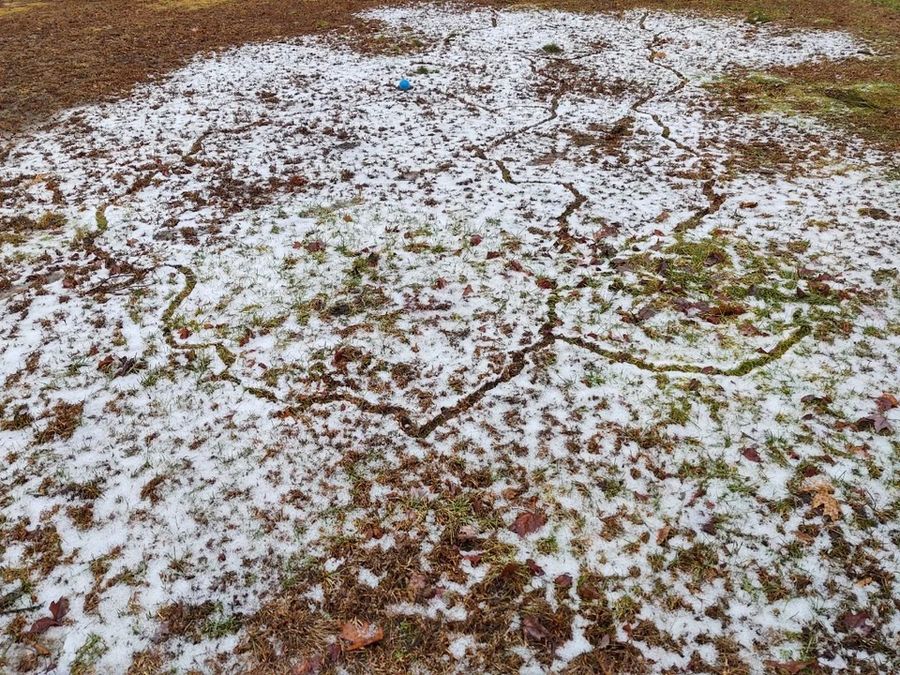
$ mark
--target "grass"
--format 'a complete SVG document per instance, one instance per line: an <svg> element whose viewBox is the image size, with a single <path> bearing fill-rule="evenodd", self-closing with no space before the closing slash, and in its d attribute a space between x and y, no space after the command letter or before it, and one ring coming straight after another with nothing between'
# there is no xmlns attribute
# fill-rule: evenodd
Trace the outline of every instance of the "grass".
<svg viewBox="0 0 900 675"><path fill-rule="evenodd" d="M286 564L281 591L265 599L259 612L247 617L229 612L215 598L194 604L170 603L159 610L158 619L166 623L170 632L161 641L178 638L188 640L219 639L242 630L240 653L248 653L261 670L295 665L286 659L299 659L325 650L343 621L365 616L385 628L385 641L362 653L345 655L349 671L404 672L433 661L447 650L447 636L457 629L478 637L484 648L472 670L519 667L515 650L530 644L541 663L548 664L557 648L567 637L575 603L589 621L584 634L596 649L569 665L573 672L634 672L646 665L634 649L611 640L623 623L647 644L662 643L665 638L647 621L634 625L647 598L636 582L643 570L633 565L616 578L583 573L570 593L556 587L556 604L547 603L536 561L521 562L516 548L500 540L510 514L543 502L555 520L538 539L527 542L528 555L553 557L571 548L571 530L580 538L588 520L555 501L551 475L565 475L561 468L571 457L554 458L552 466L528 471L502 455L477 471L466 447L454 448L450 456L403 456L399 466L384 466L382 452L393 440L373 437L361 423L355 443L361 446L372 442L372 452L348 451L341 469L350 483L349 505L322 505L339 523L338 534L320 541L321 549ZM796 269L807 253L806 241L787 243L782 250L754 253L730 237L719 235L694 241L679 235L673 245L630 258L631 274L648 283L643 292L638 284L622 283L619 290L658 296L664 302L692 294L715 300L754 302L758 318L765 319L799 300L790 293L798 288ZM602 524L583 536L613 541L642 518L621 508L624 504L657 503L660 494L639 494L634 488L646 464L659 483L677 480L706 487L726 483L730 499L756 496L743 464L721 456L703 454L698 461L675 460L687 452L696 457L703 445L668 436L663 424L631 418L642 427L602 431L613 442L621 465L597 469L587 482L600 490L611 511ZM740 376L777 359L814 331L806 322L821 329L828 315L811 313L771 319L771 325L787 335L768 354L752 356L732 368L660 367L646 363L631 349L616 351L585 347L596 363L583 377L587 386L617 388L621 369L607 367L608 360L631 364L657 375L652 396L664 424L687 426L718 403L697 392L705 375ZM813 87L796 68L789 74L753 74L764 101L759 110L778 107L835 118L828 123L841 124L841 116L880 116L894 105L896 92L887 80L861 80L825 89L825 75ZM380 321L384 332L395 331L396 315L370 316L389 303L375 284L385 283L388 255L373 259L347 244L340 247L344 277L337 292L298 302L291 310L306 318L333 316ZM645 546L661 546L646 558L654 572L675 571L690 579L693 591L721 576L720 556L728 555L692 533L669 514L663 514L674 530L668 541L653 543L652 529L627 539L620 548L621 556L638 556ZM465 605L466 617L450 622L439 616L402 615L391 608L405 602L423 602L434 586L447 580L460 584L460 565L483 566L484 575L465 598L449 583L444 598ZM27 411L1 409L3 429L21 429L37 423L39 443L72 437L83 421L81 404L60 402L44 417L34 421ZM27 542L24 558L44 572L65 554L62 539L52 524L30 532L22 525L15 540ZM165 503L175 493L181 468L152 476L145 468L134 473L142 509ZM760 452L766 462L801 469L815 465L798 463L793 448L800 440L770 438ZM156 3L165 37L169 11L189 9L197 15L220 11L236 19L233 3L198 2ZM121 583L140 586L146 570L123 572L103 584L112 567L112 556L97 558L90 567L98 589ZM188 326L176 311L197 283L193 272L182 270L186 284L162 310L162 325L167 331ZM244 306L244 322L235 333L274 330L286 320L282 313L269 317L260 305ZM101 637L91 634L77 651L72 672L87 673L108 648ZM190 580L203 566L202 558L171 554L165 576L167 582ZM191 360L186 368L203 375L211 369L211 348L226 349L216 342L182 347ZM103 496L104 483L58 481L69 498L91 503ZM786 19L787 3L762 2L745 17L754 24ZM758 583L748 578L745 592L778 599L787 593L784 580L767 578ZM164 378L176 379L174 364L143 372L142 386L154 387ZM300 249L283 265L288 269L307 256L325 265L332 251ZM92 504L78 504L64 511L77 524L93 521ZM155 647L136 658L135 668L151 670L163 667ZM209 42L244 39L257 28L231 28L222 36L209 37ZM191 36L172 54L164 55L162 68L169 67L194 47ZM538 378L545 353L531 352L525 376ZM708 528L738 529L741 525L727 516L711 515ZM320 208L307 214L323 223L337 222L336 209ZM737 3L675 2L668 6L735 8ZM347 342L339 345L348 361L357 363L367 357ZM803 655L816 655L818 634L803 634ZM714 325L738 323L726 304L721 304ZM359 581L360 567L385 581L377 589ZM833 301L811 290L804 303L820 309ZM271 386L291 372L287 365L267 371ZM753 162L772 161L764 148L747 148ZM396 540L383 551L370 546L387 532ZM418 253L440 255L446 251L441 245L421 244ZM573 455L583 449L582 439L574 432L568 440ZM26 225L31 229L48 229L65 224L53 220ZM322 373L337 354L326 349L321 355ZM785 514L798 507L796 495L779 506ZM400 370L390 372L395 383L414 379ZM521 407L511 398L498 397L495 406ZM869 339L883 339L887 331L862 330ZM724 664L737 649L726 645L720 650ZM665 596L665 605L675 612L680 597ZM100 84L100 91L114 92L127 78L110 85ZM510 456L527 456L529 448L510 447ZM728 661L729 672L743 672L744 664ZM312 9L314 29L327 19ZM315 612L310 609L313 591L322 595ZM542 47L548 55L562 52L557 44ZM98 210L97 225L103 231L109 224ZM563 294L554 290L549 301L552 308ZM391 489L388 495L371 490L375 484ZM621 7L635 3L612 2L594 6ZM499 481L510 486L501 492L490 490ZM188 324L194 333L203 330L199 320ZM837 16L833 8L822 8L824 18ZM872 350L865 342L857 342L851 349ZM696 331L692 340L699 344L707 333ZM860 523L879 522L867 516L856 516ZM802 557L799 544L786 555ZM811 435L801 443L808 446L818 440ZM880 277L887 283L897 275L886 273ZM60 103L54 98L40 114ZM697 378L680 377L679 371L696 374ZM685 337L677 325L670 335ZM421 451L428 454L432 445L421 443ZM378 364L371 369L388 371L387 364ZM342 475L337 469L327 469L328 476ZM249 571L243 580L250 584L255 577ZM717 499L712 491L697 498ZM440 277L425 286L438 288ZM798 2L794 5L800 12L808 3ZM10 529L0 522L4 539ZM276 3L260 2L259 7L274 7ZM503 442L499 430L491 441ZM780 426L788 417L775 417ZM719 428L725 424L712 414ZM458 393L466 391L462 380Z"/></svg>
<svg viewBox="0 0 900 675"><path fill-rule="evenodd" d="M0 63L17 63L17 67L0 69L0 133L11 132L38 121L63 108L96 99L125 93L136 83L175 68L197 53L242 43L338 29L351 30L360 25L352 14L382 4L379 0L349 0L340 3L308 2L299 5L292 0L255 0L251 3L216 0L161 0L140 4L123 0L69 0L65 2L7 2L0 6ZM687 9L728 14L755 21L766 19L796 25L849 30L882 42L888 52L897 54L900 18L896 0L849 0L824 4L818 0L757 0L749 10L745 1L733 0L541 0L530 5L583 11L618 10L642 7L676 10ZM846 66L835 64L824 67L831 69L832 79L842 79ZM471 5L502 5L490 0L475 0ZM369 27L363 45L379 34ZM390 49L396 48L395 38L381 38ZM247 13L252 11L253 21L246 21ZM401 36L402 48L410 38Z"/></svg>
<svg viewBox="0 0 900 675"><path fill-rule="evenodd" d="M793 114L811 115L832 126L861 137L892 152L900 148L900 58L892 57L884 60L879 59L822 64L806 64L790 68L775 69L769 73L749 72L734 75L710 86L729 106L744 111L757 113L771 111Z"/></svg>

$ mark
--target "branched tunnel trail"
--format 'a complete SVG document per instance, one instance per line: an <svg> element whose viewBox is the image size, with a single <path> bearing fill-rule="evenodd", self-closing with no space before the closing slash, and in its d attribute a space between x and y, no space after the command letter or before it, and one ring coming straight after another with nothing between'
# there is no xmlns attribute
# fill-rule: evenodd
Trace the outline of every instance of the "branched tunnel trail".
<svg viewBox="0 0 900 675"><path fill-rule="evenodd" d="M655 363L629 352L607 348L579 336L565 335L557 331L559 321L555 315L560 289L550 294L547 315L539 330L539 338L530 344L508 352L503 366L474 389L431 417L419 418L416 413L398 405L374 402L348 391L295 394L285 401L273 391L244 381L230 372L238 357L222 341L188 342L177 337L176 313L198 285L197 275L188 265L167 263L159 266L170 267L183 276L185 284L168 304L160 319L166 342L170 349L185 352L214 351L224 367L218 378L240 387L252 395L285 407L275 415L282 418L296 417L313 407L339 402L352 405L362 412L394 418L405 434L422 440L439 428L473 408L495 388L514 379L524 370L530 358L560 342L585 350L612 363L625 364L650 372L686 373L713 376L743 376L778 359L812 331L805 323L777 343L772 350L729 367L672 363ZM501 134L471 148L476 157L495 166L504 182L514 185L542 184L558 186L573 196L555 219L555 237L557 248L568 252L574 239L570 231L570 219L589 199L569 180L518 180L502 158L491 157L491 151L506 142L558 119L558 108L568 84L553 76L552 70L539 69L532 58L528 58L534 77L552 80L553 88L546 114L538 120ZM644 112L641 108L656 97L673 95L686 86L688 79L673 67L659 63L655 52L662 36L655 33L646 45L648 62L672 72L678 79L678 84L663 94L647 93L630 106L630 113L616 124L627 124L632 114L649 116L659 129L660 136L674 146L694 156L700 157L697 151L672 136L671 131L656 114ZM715 178L703 182L703 193L709 202L675 228L676 233L696 226L706 216L718 209L724 199L716 193ZM267 121L262 120L230 129L212 128L203 133L181 157L185 165L192 164L208 136L218 133L240 133ZM121 198L134 192L158 172L159 167L150 167ZM106 230L105 205L97 211L97 222L100 233ZM456 94L447 94L448 98L484 109ZM647 32L646 21L648 14L640 19L640 29ZM91 238L90 245L99 256L103 252Z"/></svg>
<svg viewBox="0 0 900 675"><path fill-rule="evenodd" d="M649 117L660 130L660 136L675 147L696 157L701 158L700 152L677 138L673 135L669 126L656 114L641 110L650 100L671 97L683 90L689 83L689 79L678 69L661 61L660 53L657 48L662 45L663 33L652 32L645 24L651 13L643 13L638 25L642 31L651 33L652 37L645 45L646 59L650 64L672 73L677 79L677 84L661 95L654 94L640 100L632 106L632 111ZM690 216L676 225L673 231L680 233L696 228L704 218L717 212L725 200L724 196L715 192L717 180L715 176L703 182L702 191L708 202ZM708 162L702 158L701 165L705 171L710 171Z"/></svg>
<svg viewBox="0 0 900 675"><path fill-rule="evenodd" d="M505 365L476 388L430 418L418 419L415 413L399 405L372 402L354 393L337 391L319 393L295 394L289 401L282 401L274 391L244 383L229 372L237 357L221 342L187 343L177 341L172 321L178 308L192 292L197 282L195 274L184 265L170 265L185 277L185 285L168 306L162 317L167 342L172 348L184 351L214 349L225 366L221 378L237 384L253 395L285 406L276 416L283 418L295 417L316 406L340 402L349 404L366 413L392 417L407 435L421 439L474 407L495 388L514 379L523 371L530 357L560 342L588 351L613 363L626 364L644 371L695 374L713 376L743 376L780 358L812 331L805 323L776 344L770 351L728 367L672 363L655 363L629 352L607 348L578 336L563 335L557 331L556 305L559 297L553 293L548 304L548 313L535 342L508 353ZM534 77L552 79L555 86L546 114L540 119L499 135L471 148L477 158L491 163L497 168L503 181L513 185L541 184L558 186L571 194L572 198L556 218L555 237L559 250L568 251L573 238L569 226L570 219L588 200L571 181L555 180L521 180L516 178L503 159L491 156L491 151L506 142L550 123L558 118L558 109L567 83L552 76L552 71L539 70L534 61L528 58ZM662 94L649 93L637 99L630 107L630 113L651 117L664 141L698 158L699 152L674 137L658 115L640 109L655 98L675 95L687 85L688 79L675 68L659 62L656 52L662 36L654 33L646 45L648 62L677 76L678 84ZM708 203L675 227L676 233L696 227L704 217L717 211L724 198L715 192L715 177L704 182L702 189ZM489 109L454 93L446 93L447 98L485 110ZM644 14L639 23L641 30L650 32L645 23L650 14ZM201 147L198 142L187 155L195 154ZM619 120L615 126L629 122L629 115Z"/></svg>
<svg viewBox="0 0 900 675"><path fill-rule="evenodd" d="M199 343L179 342L175 336L176 326L172 324L175 314L197 285L196 274L186 266L173 264L169 265L184 276L185 284L169 304L163 314L162 321L167 343L173 350L186 351L214 350L225 367L219 377L236 385L253 395L273 403L287 405L275 415L281 418L296 417L314 406L340 402L351 404L363 412L393 417L404 432L411 437L421 439L474 407L495 388L514 379L523 371L530 357L560 342L584 349L613 363L627 364L645 371L708 375L713 376L743 376L780 358L812 331L809 325L801 324L796 330L780 341L769 352L745 360L729 368L694 364L654 363L626 351L609 349L577 336L569 336L556 332L556 295L550 297L547 318L540 328L540 337L532 343L508 353L505 365L495 374L489 377L476 388L430 418L418 421L415 413L399 405L373 402L351 392L334 391L322 393L296 394L287 401L283 400L272 390L246 383L231 373L230 369L238 357L220 342L205 342Z"/></svg>

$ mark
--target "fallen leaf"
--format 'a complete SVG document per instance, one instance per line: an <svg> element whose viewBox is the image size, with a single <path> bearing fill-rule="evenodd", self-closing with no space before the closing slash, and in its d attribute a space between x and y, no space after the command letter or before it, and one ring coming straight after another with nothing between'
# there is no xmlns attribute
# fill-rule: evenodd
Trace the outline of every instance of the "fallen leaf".
<svg viewBox="0 0 900 675"><path fill-rule="evenodd" d="M49 628L61 625L59 621L52 617L42 617L33 623L28 632L31 635L40 635L47 631Z"/></svg>
<svg viewBox="0 0 900 675"><path fill-rule="evenodd" d="M187 328L186 327L182 327L179 331L179 337L181 340L185 340L191 335L191 331Z"/></svg>
<svg viewBox="0 0 900 675"><path fill-rule="evenodd" d="M68 612L69 608L69 601L66 597L62 597L50 603L49 608L51 616L47 617L43 617L34 622L28 632L29 635L39 635L45 632L50 628L62 625L62 621Z"/></svg>
<svg viewBox="0 0 900 675"><path fill-rule="evenodd" d="M882 413L895 408L900 407L900 401L893 395L889 393L884 393L875 399L878 411Z"/></svg>
<svg viewBox="0 0 900 675"><path fill-rule="evenodd" d="M523 620L523 631L526 636L536 641L542 641L549 637L549 632L543 625L538 617L530 616L526 616Z"/></svg>
<svg viewBox="0 0 900 675"><path fill-rule="evenodd" d="M524 267L520 262L516 260L508 261L507 267L512 270L518 272L524 272Z"/></svg>
<svg viewBox="0 0 900 675"><path fill-rule="evenodd" d="M785 675L794 675L815 664L815 660L807 660L801 661L797 660L784 662L777 662L772 660L768 660L763 663L772 671Z"/></svg>
<svg viewBox="0 0 900 675"><path fill-rule="evenodd" d="M750 461L758 463L762 462L762 459L757 449L753 446L749 446L742 449L741 453L744 457Z"/></svg>
<svg viewBox="0 0 900 675"><path fill-rule="evenodd" d="M319 655L315 655L315 656L305 659L293 667L292 672L291 670L292 675L316 675L322 671L323 665L323 658Z"/></svg>
<svg viewBox="0 0 900 675"><path fill-rule="evenodd" d="M700 318L710 323L717 324L721 322L725 318L738 316L747 312L747 308L743 305L736 303L721 303L706 310L700 313Z"/></svg>
<svg viewBox="0 0 900 675"><path fill-rule="evenodd" d="M510 527L510 530L523 537L540 529L547 521L546 516L540 511L527 511L522 513L518 516Z"/></svg>
<svg viewBox="0 0 900 675"><path fill-rule="evenodd" d="M565 573L567 574L562 574L556 577L554 581L557 586L561 589L567 589L571 587L573 582L572 575Z"/></svg>
<svg viewBox="0 0 900 675"><path fill-rule="evenodd" d="M656 538L656 543L659 545L663 545L668 539L670 535L671 529L670 525L666 525L658 531Z"/></svg>
<svg viewBox="0 0 900 675"><path fill-rule="evenodd" d="M835 498L829 493L825 491L815 493L813 497L811 505L813 510L821 506L823 510L824 515L829 517L832 521L836 521L840 519L841 515L839 504Z"/></svg>
<svg viewBox="0 0 900 675"><path fill-rule="evenodd" d="M867 624L871 618L869 613L864 610L859 612L847 612L841 616L840 620L844 627L849 631L853 631L858 632L863 635L867 635L872 631L873 627Z"/></svg>
<svg viewBox="0 0 900 675"><path fill-rule="evenodd" d="M372 623L364 621L355 620L343 624L341 630L340 637L349 643L346 648L349 651L357 650L378 642L382 640L384 636L383 629Z"/></svg>
<svg viewBox="0 0 900 675"><path fill-rule="evenodd" d="M469 242L471 246L476 246L480 244L483 240L482 236L480 235L475 234L470 237Z"/></svg>
<svg viewBox="0 0 900 675"><path fill-rule="evenodd" d="M422 574L414 571L410 576L407 586L408 590L415 596L418 596L427 586L427 578Z"/></svg>
<svg viewBox="0 0 900 675"><path fill-rule="evenodd" d="M525 563L526 566L534 576L543 576L545 573L544 569L537 564L533 559L528 558Z"/></svg>
<svg viewBox="0 0 900 675"><path fill-rule="evenodd" d="M101 360L98 364L98 370L104 372L108 371L111 367L114 361L113 355L109 354Z"/></svg>
<svg viewBox="0 0 900 675"><path fill-rule="evenodd" d="M51 614L56 621L61 621L67 615L69 608L69 600L65 597L61 597L56 601L50 603L49 607Z"/></svg>
<svg viewBox="0 0 900 675"><path fill-rule="evenodd" d="M859 430L868 428L872 428L877 433L884 431L891 431L890 424L882 412L876 412L875 414L861 418L855 422L855 427Z"/></svg>
<svg viewBox="0 0 900 675"><path fill-rule="evenodd" d="M577 589L577 593L582 600L589 601L597 600L602 596L594 585L588 582L580 582Z"/></svg>

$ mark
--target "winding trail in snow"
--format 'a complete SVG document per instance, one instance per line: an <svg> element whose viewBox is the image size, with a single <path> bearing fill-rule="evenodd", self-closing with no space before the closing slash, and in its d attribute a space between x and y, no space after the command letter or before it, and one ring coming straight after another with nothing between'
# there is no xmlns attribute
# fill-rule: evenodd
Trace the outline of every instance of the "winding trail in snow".
<svg viewBox="0 0 900 675"><path fill-rule="evenodd" d="M507 353L504 367L451 405L444 407L433 417L418 421L412 411L397 405L374 402L350 392L299 393L284 402L274 391L245 383L229 371L238 357L221 342L190 343L177 340L173 320L178 309L192 293L197 284L196 274L185 264L165 263L184 277L184 285L168 305L160 319L168 345L174 350L192 352L213 349L225 367L217 378L233 383L253 395L273 403L287 405L275 415L280 418L295 417L316 406L340 402L351 404L363 412L393 417L405 434L423 440L437 429L474 407L494 389L518 376L526 367L529 357L560 342L588 351L612 363L626 364L645 371L733 377L743 376L780 358L812 331L806 322L783 338L768 352L744 360L730 367L683 363L656 363L636 356L631 352L604 347L579 336L565 335L554 331L558 323L555 308L561 288L551 293L546 320L539 330L540 338L531 344ZM491 151L502 144L558 119L558 108L564 93L564 83L554 78L558 91L551 96L546 117L497 136L483 144L470 146L477 158L494 164L504 182L514 185L556 185L571 194L572 198L556 218L554 235L558 251L569 251L573 238L569 228L569 220L589 200L572 182L534 179L518 179L502 158L491 157ZM640 109L651 100L675 95L690 83L688 78L674 67L660 63L657 53L664 33L654 33L645 25L650 13L641 16L639 28L652 34L645 46L648 62L675 75L679 83L661 94L649 93L637 99L612 128L628 122L632 114L650 117L665 141L692 156L701 157L700 152L673 136L670 129L659 116ZM702 191L708 202L674 227L676 235L697 227L703 219L721 207L725 197L715 191L717 179L713 177L703 182ZM203 139L214 133L237 133L266 121L261 120L235 129L209 129L181 157L187 165L202 149ZM488 109L457 94L443 92L446 97L477 108ZM538 69L534 61L527 58L536 77L547 77L547 71Z"/></svg>

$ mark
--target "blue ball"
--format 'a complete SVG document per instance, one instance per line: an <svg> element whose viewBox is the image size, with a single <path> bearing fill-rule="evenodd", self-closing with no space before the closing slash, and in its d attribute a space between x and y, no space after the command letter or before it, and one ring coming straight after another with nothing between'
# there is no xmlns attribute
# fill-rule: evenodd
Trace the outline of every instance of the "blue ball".
<svg viewBox="0 0 900 675"><path fill-rule="evenodd" d="M398 87L401 91L407 91L411 89L412 87L411 83L408 80L404 79L399 82Z"/></svg>

